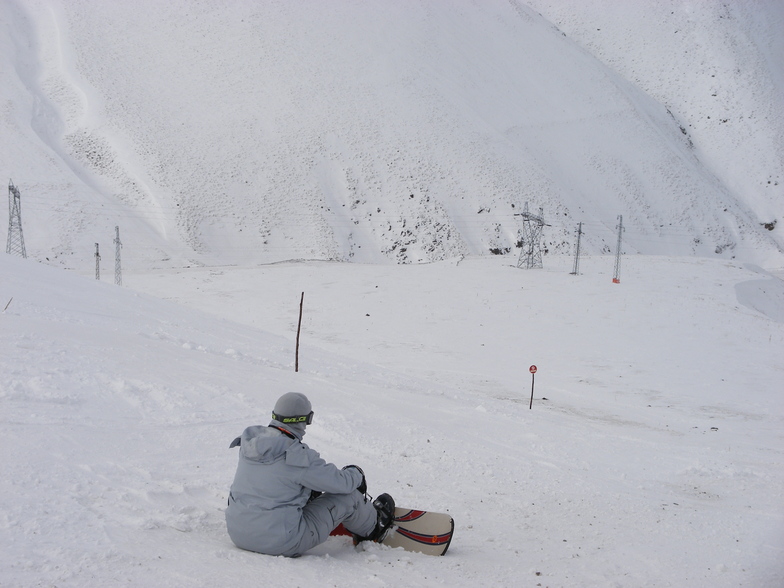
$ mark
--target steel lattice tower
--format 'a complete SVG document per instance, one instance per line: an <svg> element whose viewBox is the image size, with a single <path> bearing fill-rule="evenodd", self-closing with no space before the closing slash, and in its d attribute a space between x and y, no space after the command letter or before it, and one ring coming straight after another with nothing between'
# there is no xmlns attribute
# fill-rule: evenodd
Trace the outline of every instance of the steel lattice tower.
<svg viewBox="0 0 784 588"><path fill-rule="evenodd" d="M14 254L27 258L23 235L21 217L21 198L19 190L14 186L12 181L9 179L9 224L8 229L7 254Z"/></svg>
<svg viewBox="0 0 784 588"><path fill-rule="evenodd" d="M523 227L522 248L520 256L516 267L530 269L543 267L541 246L541 242L543 227L546 226L543 217L543 209L539 208L539 215L534 215L529 212L528 207L527 201L523 213L518 215L523 217Z"/></svg>
<svg viewBox="0 0 784 588"><path fill-rule="evenodd" d="M121 257L120 252L122 245L120 239L119 230L119 226L115 227L116 232L116 236L114 242L116 247L115 258L115 284L121 287L122 283L121 262Z"/></svg>

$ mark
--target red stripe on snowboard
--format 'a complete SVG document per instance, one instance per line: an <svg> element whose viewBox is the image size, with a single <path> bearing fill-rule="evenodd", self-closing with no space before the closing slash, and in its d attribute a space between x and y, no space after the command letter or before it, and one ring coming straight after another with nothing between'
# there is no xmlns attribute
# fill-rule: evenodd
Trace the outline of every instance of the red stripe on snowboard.
<svg viewBox="0 0 784 588"><path fill-rule="evenodd" d="M440 535L430 535L418 533L402 528L398 528L396 532L416 542L429 545L441 545L449 543L452 536L452 532Z"/></svg>
<svg viewBox="0 0 784 588"><path fill-rule="evenodd" d="M409 512L401 516L395 518L395 522L409 522L417 519L423 516L427 511L415 510L410 510Z"/></svg>

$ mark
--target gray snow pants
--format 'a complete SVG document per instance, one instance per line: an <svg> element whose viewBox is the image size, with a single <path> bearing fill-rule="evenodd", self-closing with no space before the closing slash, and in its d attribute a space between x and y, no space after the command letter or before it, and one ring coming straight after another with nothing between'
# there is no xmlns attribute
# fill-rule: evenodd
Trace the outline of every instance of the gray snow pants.
<svg viewBox="0 0 784 588"><path fill-rule="evenodd" d="M377 512L371 502L366 502L363 495L357 491L347 494L323 494L306 505L302 510L303 518L300 528L301 535L298 544L288 552L281 554L289 557L300 555L327 540L331 531L342 522L348 531L364 537L369 535L374 530L377 518Z"/></svg>

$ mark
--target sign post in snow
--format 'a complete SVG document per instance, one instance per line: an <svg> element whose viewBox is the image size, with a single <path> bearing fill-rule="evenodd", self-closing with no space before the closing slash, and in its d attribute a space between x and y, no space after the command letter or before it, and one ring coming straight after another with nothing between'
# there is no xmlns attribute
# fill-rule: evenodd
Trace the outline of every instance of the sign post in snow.
<svg viewBox="0 0 784 588"><path fill-rule="evenodd" d="M537 369L536 365L531 365L529 369L529 371L532 375L532 385L530 401L529 405L529 409L532 409L532 405L534 393L535 374L537 370Z"/></svg>

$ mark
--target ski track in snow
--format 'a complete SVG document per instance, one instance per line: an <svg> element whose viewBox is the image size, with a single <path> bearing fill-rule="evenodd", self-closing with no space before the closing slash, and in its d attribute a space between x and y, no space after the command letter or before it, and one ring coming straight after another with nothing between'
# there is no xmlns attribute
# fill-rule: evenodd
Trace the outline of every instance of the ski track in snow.
<svg viewBox="0 0 784 588"><path fill-rule="evenodd" d="M776 279L756 267L715 260L625 257L621 284L611 284L612 257L585 257L581 276L570 276L571 259L550 257L544 270L518 270L502 258L470 258L420 266L383 266L313 262L277 264L253 269L161 271L127 275L124 289L30 262L1 256L2 296L13 301L0 317L2 476L0 483L0 583L4 586L233 585L286 576L299 586L473 586L481 584L563 586L778 586L782 580L783 480L782 323L762 311L782 307L781 291L755 285ZM359 463L367 472L371 493L391 492L399 504L449 512L456 520L455 539L446 557L434 558L376 546L355 549L346 538L332 538L300 559L273 558L235 549L224 530L223 509L237 458L227 445L246 425L265 423L276 396L290 388L310 395L317 416L305 440L335 464ZM305 292L300 372L293 372L293 350L300 293ZM538 364L533 409L528 409L532 363Z"/></svg>

